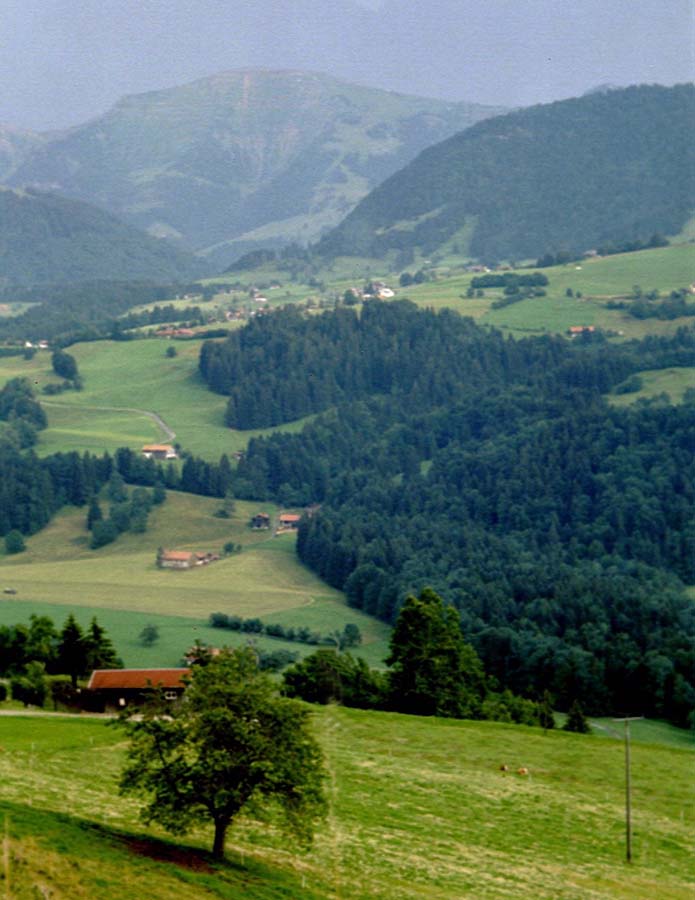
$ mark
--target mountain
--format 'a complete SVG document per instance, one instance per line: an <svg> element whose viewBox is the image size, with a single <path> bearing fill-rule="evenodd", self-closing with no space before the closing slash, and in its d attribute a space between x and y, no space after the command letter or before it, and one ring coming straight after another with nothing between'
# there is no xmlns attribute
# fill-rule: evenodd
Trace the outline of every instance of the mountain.
<svg viewBox="0 0 695 900"><path fill-rule="evenodd" d="M227 263L253 247L297 240L304 242L316 239L321 232L337 224L371 188L413 159L422 149L501 109L418 98L354 85L321 74L296 71L228 71L178 87L126 97L105 115L50 139L36 149L10 177L11 186L31 185L94 203L158 237L174 238L192 249L209 253L218 248L219 261Z"/></svg>
<svg viewBox="0 0 695 900"><path fill-rule="evenodd" d="M200 264L193 256L121 222L108 213L79 201L30 189L22 191L0 188L0 284L24 284L74 282L101 279L132 280L138 279L166 282L189 278L196 274Z"/></svg>
<svg viewBox="0 0 695 900"><path fill-rule="evenodd" d="M581 252L606 242L648 238L654 231L669 235L678 234L695 209L695 145L691 137L695 116L695 87L691 84L672 87L645 86L595 93L583 97L530 108L484 121L427 150L367 196L345 220L322 240L318 248L326 255L382 255L393 249L428 253L447 247L482 260L526 258L561 249Z"/></svg>
<svg viewBox="0 0 695 900"><path fill-rule="evenodd" d="M25 131L0 124L0 181L9 178L29 154L33 150L38 148L43 143L43 137L33 132Z"/></svg>

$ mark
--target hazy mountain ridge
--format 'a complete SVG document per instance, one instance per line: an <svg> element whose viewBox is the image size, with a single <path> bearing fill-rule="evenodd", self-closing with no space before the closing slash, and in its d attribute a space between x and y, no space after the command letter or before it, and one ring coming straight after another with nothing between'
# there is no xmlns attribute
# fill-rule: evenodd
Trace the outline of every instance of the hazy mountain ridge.
<svg viewBox="0 0 695 900"><path fill-rule="evenodd" d="M104 211L79 201L30 189L20 191L0 188L0 284L31 284L86 281L100 279L134 280L139 279L166 282L189 278L197 273L199 264L192 255L180 251L167 242L157 240L120 221Z"/></svg>
<svg viewBox="0 0 695 900"><path fill-rule="evenodd" d="M560 248L583 252L603 242L646 238L655 231L676 235L695 210L695 151L692 140L692 123L695 119L695 89L692 84L672 87L644 86L595 93L579 98L525 109L482 122L422 152L417 159L376 188L319 246L328 255L381 255L391 250L419 250L428 254L460 236L466 225L470 231L459 251L483 259L525 258Z"/></svg>
<svg viewBox="0 0 695 900"><path fill-rule="evenodd" d="M337 223L376 184L414 158L421 149L501 110L482 106L425 99L350 84L328 76L300 71L276 72L247 70L226 72L174 88L126 97L102 117L58 135L33 151L8 179L12 186L32 185L94 203L155 235L175 238L198 251L233 240L255 229L269 228L276 239L313 240L327 227Z"/></svg>
<svg viewBox="0 0 695 900"><path fill-rule="evenodd" d="M0 181L9 178L33 150L38 148L45 140L44 136L34 132L15 128L10 126L0 124Z"/></svg>

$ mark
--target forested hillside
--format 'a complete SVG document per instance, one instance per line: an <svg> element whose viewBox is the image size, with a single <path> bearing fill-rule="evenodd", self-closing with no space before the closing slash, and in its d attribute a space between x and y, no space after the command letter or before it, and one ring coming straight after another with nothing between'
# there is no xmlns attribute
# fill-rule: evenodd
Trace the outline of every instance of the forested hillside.
<svg viewBox="0 0 695 900"><path fill-rule="evenodd" d="M324 238L318 247L325 255L382 255L391 249L430 253L451 240L461 252L484 260L521 259L564 250L578 254L606 243L648 239L653 233L677 234L695 210L695 151L691 137L695 108L695 87L686 84L668 88L652 85L613 90L526 109L482 122L429 149L367 196L339 227Z"/></svg>
<svg viewBox="0 0 695 900"><path fill-rule="evenodd" d="M327 410L298 433L251 440L233 480L237 496L277 499L287 505L321 503L320 512L302 521L298 546L301 558L333 585L346 590L351 604L393 622L406 594L431 585L460 610L463 631L480 652L486 669L514 691L536 695L549 688L563 707L578 699L593 712L634 711L666 716L684 724L695 697L692 680L695 610L682 585L695 583L695 461L695 407L691 396L679 407L662 400L619 409L608 406L602 395L640 369L695 364L695 330L682 328L674 338L652 338L613 347L594 335L575 342L546 337L513 341L452 314L417 310L411 303L366 303L361 319L346 309L305 320L291 310L258 321L216 351L208 344L200 356L203 372L227 373L235 425L247 428L255 415L282 422L290 415ZM298 409L291 397L305 395L304 378L311 380L313 405Z"/></svg>
<svg viewBox="0 0 695 900"><path fill-rule="evenodd" d="M314 240L325 228L333 226L374 186L407 163L426 147L502 109L463 103L449 103L352 85L315 72L242 70L221 73L186 85L124 98L104 116L53 137L29 155L11 176L11 185L45 187L98 205L157 236L173 238L195 250L218 247L217 262L226 264L258 244Z"/></svg>
<svg viewBox="0 0 695 900"><path fill-rule="evenodd" d="M275 425L321 411L338 403L380 393L403 395L414 408L424 404L448 402L455 397L461 383L479 386L486 377L502 380L513 370L527 369L530 360L518 358L517 345L498 339L490 340L469 320L447 311L437 316L422 312L406 300L391 303L367 302L358 316L352 309L338 309L334 313L307 319L297 308L286 308L282 314L253 320L245 328L231 334L224 343L206 342L200 354L200 372L213 390L230 396L225 417L228 426L245 429ZM565 344L558 342L540 350L540 359L533 359L534 378L543 370L545 354L564 354Z"/></svg>
<svg viewBox="0 0 695 900"><path fill-rule="evenodd" d="M112 216L87 204L56 195L32 190L20 191L0 189L0 284L23 284L77 282L98 279L145 279L168 282L193 276L200 271L200 265L192 255L178 250L168 243L153 238L119 221Z"/></svg>

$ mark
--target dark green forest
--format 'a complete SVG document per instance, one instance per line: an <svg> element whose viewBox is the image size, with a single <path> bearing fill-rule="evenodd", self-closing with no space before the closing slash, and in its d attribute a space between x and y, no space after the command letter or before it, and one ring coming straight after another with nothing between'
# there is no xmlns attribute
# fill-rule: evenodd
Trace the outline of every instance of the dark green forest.
<svg viewBox="0 0 695 900"><path fill-rule="evenodd" d="M296 308L288 307L279 315L252 320L246 327L232 333L224 343L206 342L201 349L199 369L212 390L229 395L225 419L228 426L243 429L272 426L318 412L340 403L380 394L398 396L410 408L453 402L463 384L470 387L515 380L532 383L546 376L548 362L565 360L570 369L574 358L563 340L520 344L479 330L472 321L446 310L437 315L421 311L407 300L388 303L366 302L359 315L352 309L338 309L331 314L307 318ZM591 370L585 377L607 379L606 373ZM557 377L573 377L569 371Z"/></svg>
<svg viewBox="0 0 695 900"><path fill-rule="evenodd" d="M422 152L412 163L376 188L332 231L316 246L326 256L354 255L381 256L391 250L432 252L453 237L466 223L474 227L468 254L486 260L534 258L560 252L572 256L602 245L647 242L655 232L670 236L680 231L695 209L695 150L692 139L692 123L695 118L695 89L692 84L667 87L647 85L599 93L534 107L486 120ZM413 227L396 227L405 221Z"/></svg>
<svg viewBox="0 0 695 900"><path fill-rule="evenodd" d="M192 254L179 250L168 242L156 239L122 222L102 210L82 202L27 188L21 191L0 190L0 284L34 284L52 282L76 282L100 279L149 279L160 282L169 282L195 276L201 272L201 265Z"/></svg>
<svg viewBox="0 0 695 900"><path fill-rule="evenodd" d="M406 596L430 585L458 609L463 630L500 686L537 699L548 689L564 709L577 699L591 713L634 712L665 716L684 725L693 704L695 609L682 587L695 582L695 403L673 405L661 398L622 409L608 406L604 394L641 369L695 364L695 330L683 328L675 336L613 345L591 334L576 342L546 336L515 341L447 311L437 314L402 303L366 303L361 317L346 309L309 319L290 311L256 322L225 345L205 345L200 358L203 373L223 372L227 358L236 427L285 421L293 415L324 411L299 433L253 439L233 476L233 488L238 497L273 498L286 505L321 503L321 511L301 521L298 555L331 584L346 591L350 604L393 623Z"/></svg>

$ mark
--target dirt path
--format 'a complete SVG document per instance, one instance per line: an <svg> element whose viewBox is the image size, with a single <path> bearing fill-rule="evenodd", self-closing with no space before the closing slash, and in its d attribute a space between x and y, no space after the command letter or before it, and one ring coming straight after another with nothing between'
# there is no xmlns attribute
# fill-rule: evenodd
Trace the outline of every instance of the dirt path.
<svg viewBox="0 0 695 900"><path fill-rule="evenodd" d="M58 712L42 709L35 708L31 709L14 709L0 710L0 717L33 717L83 719L87 718L94 719L111 719L118 718L117 714L105 713L95 713L79 712L75 713L65 712Z"/></svg>

